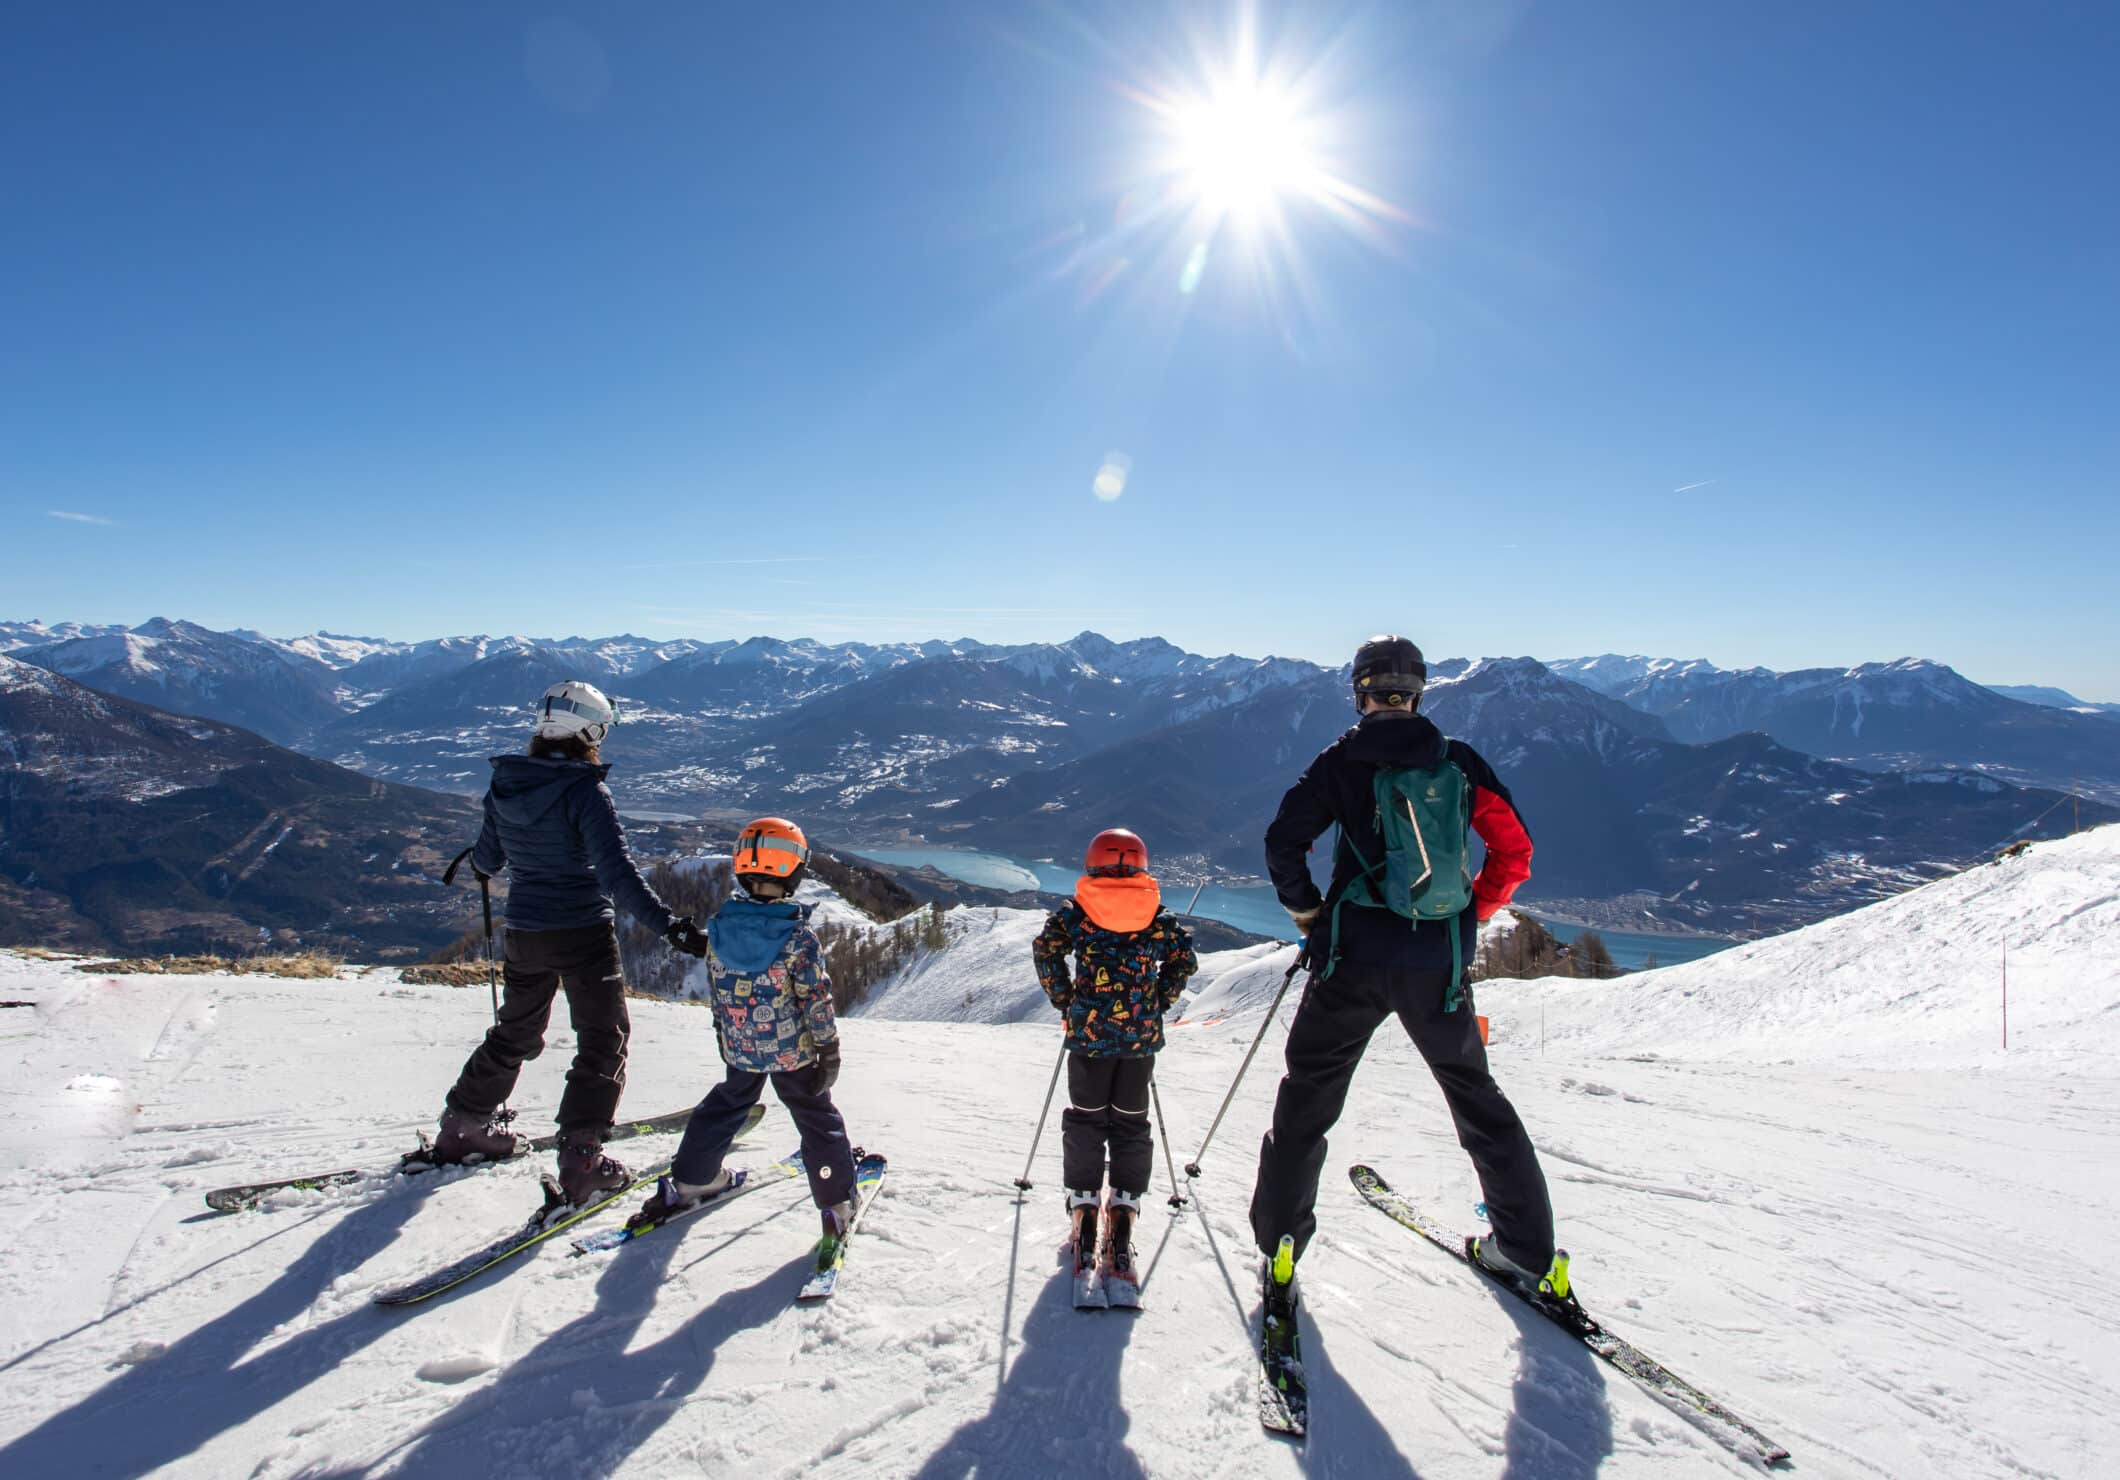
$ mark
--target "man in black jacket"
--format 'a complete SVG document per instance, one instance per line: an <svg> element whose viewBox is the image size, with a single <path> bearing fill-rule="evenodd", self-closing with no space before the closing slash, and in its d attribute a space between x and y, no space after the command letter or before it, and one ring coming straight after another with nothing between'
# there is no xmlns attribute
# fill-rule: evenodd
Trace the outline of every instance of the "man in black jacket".
<svg viewBox="0 0 2120 1480"><path fill-rule="evenodd" d="M1507 790L1482 757L1417 713L1427 671L1418 647L1401 637L1378 637L1361 646L1351 673L1359 722L1320 754L1285 796L1265 838L1267 866L1278 897L1308 939L1312 972L1289 1036L1272 1127L1263 1139L1251 1214L1256 1240L1267 1257L1268 1308L1294 1309L1291 1281L1276 1280L1273 1257L1285 1236L1298 1258L1316 1230L1315 1201L1330 1129L1341 1112L1355 1070L1376 1027L1395 1014L1428 1064L1443 1092L1461 1143L1475 1165L1495 1230L1478 1242L1478 1255L1491 1269L1535 1287L1554 1256L1552 1218L1543 1174L1522 1122L1489 1073L1471 997L1454 975L1475 953L1478 923L1502 908L1529 873L1531 842ZM1380 769L1456 767L1470 791L1470 824L1488 848L1468 906L1453 920L1413 921L1390 910L1341 898L1385 853L1373 783ZM1330 891L1321 897L1308 868L1311 842L1335 823L1339 829Z"/></svg>
<svg viewBox="0 0 2120 1480"><path fill-rule="evenodd" d="M497 1019L449 1092L432 1154L440 1162L519 1155L528 1141L497 1123L496 1112L514 1088L523 1062L540 1054L555 995L564 990L577 1043L557 1114L559 1181L569 1201L579 1204L630 1181L626 1167L602 1153L623 1090L630 1026L612 901L680 948L700 955L705 940L692 921L674 916L642 877L626 846L598 746L616 716L607 698L591 684L571 680L547 690L528 754L496 756L472 864L482 879L509 868L503 994Z"/></svg>

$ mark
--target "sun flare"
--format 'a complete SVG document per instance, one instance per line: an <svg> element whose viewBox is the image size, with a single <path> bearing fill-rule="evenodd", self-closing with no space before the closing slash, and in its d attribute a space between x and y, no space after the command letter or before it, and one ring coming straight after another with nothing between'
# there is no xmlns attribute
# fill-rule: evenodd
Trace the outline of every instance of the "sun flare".
<svg viewBox="0 0 2120 1480"><path fill-rule="evenodd" d="M1314 193L1321 172L1310 136L1313 130L1292 97L1255 84L1232 83L1174 109L1168 118L1173 139L1172 167L1181 187L1212 214L1254 220L1273 211L1285 197Z"/></svg>

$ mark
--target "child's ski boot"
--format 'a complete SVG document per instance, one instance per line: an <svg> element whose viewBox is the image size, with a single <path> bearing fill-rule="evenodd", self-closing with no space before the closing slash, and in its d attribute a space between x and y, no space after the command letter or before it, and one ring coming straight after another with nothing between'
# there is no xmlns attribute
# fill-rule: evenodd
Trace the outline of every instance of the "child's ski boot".
<svg viewBox="0 0 2120 1480"><path fill-rule="evenodd" d="M1097 1190L1069 1189L1068 1195L1073 1234L1069 1247L1073 1274L1073 1305L1079 1309L1101 1309L1107 1305L1105 1288L1098 1262L1100 1232L1101 1192Z"/></svg>

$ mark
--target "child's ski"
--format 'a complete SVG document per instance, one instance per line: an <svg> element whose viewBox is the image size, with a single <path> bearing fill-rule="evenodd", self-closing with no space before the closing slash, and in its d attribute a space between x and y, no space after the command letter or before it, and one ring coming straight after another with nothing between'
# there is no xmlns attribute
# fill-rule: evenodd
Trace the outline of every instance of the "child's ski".
<svg viewBox="0 0 2120 1480"><path fill-rule="evenodd" d="M1097 1268L1103 1291L1105 1306L1114 1309L1141 1310L1142 1304L1138 1268L1134 1265L1131 1235L1138 1226L1138 1215L1122 1212L1128 1231L1126 1254L1123 1260L1118 1257L1116 1243L1112 1235L1116 1225L1109 1198L1101 1224L1104 1233Z"/></svg>
<svg viewBox="0 0 2120 1480"><path fill-rule="evenodd" d="M1061 1254L1070 1269L1072 1285L1071 1295L1073 1307L1078 1310L1099 1310L1107 1308L1108 1304L1098 1255L1103 1223L1101 1206L1085 1202L1070 1207L1071 1235L1062 1245ZM1083 1248L1085 1225L1090 1231L1090 1247Z"/></svg>
<svg viewBox="0 0 2120 1480"><path fill-rule="evenodd" d="M762 1169L737 1168L732 1170L730 1183L719 1193L677 1211L652 1218L638 1211L620 1227L582 1236L572 1242L572 1252L575 1256L612 1249L697 1214L715 1210L754 1190L803 1175L804 1166L799 1150Z"/></svg>
<svg viewBox="0 0 2120 1480"><path fill-rule="evenodd" d="M212 1189L204 1194L207 1205L215 1211L230 1212L255 1207L272 1193L290 1189L324 1189L392 1175L417 1175L439 1168L429 1155L430 1140L423 1130L420 1149L404 1154L394 1168L381 1172L352 1167ZM688 1109L648 1119L625 1122L612 1127L608 1140L617 1140L684 1129L692 1112ZM533 1139L526 1154L549 1151L557 1147L557 1132ZM754 1106L744 1130L754 1127L764 1115L764 1106ZM475 1161L455 1164L464 1167L506 1165L520 1157L501 1162Z"/></svg>
<svg viewBox="0 0 2120 1480"><path fill-rule="evenodd" d="M827 1234L820 1240L812 1273L797 1295L798 1303L828 1299L834 1295L844 1261L846 1246L881 1189L888 1167L887 1159L881 1155L864 1154L856 1167L853 1213L846 1229L838 1236Z"/></svg>
<svg viewBox="0 0 2120 1480"><path fill-rule="evenodd" d="M1364 1198L1388 1216L1492 1279L1501 1287L1517 1295L1600 1358L1691 1419L1736 1454L1768 1466L1788 1461L1790 1452L1691 1383L1672 1374L1662 1364L1608 1330L1584 1311L1570 1290L1532 1294L1493 1274L1471 1256L1471 1241L1443 1228L1395 1191L1369 1166L1351 1166L1350 1177Z"/></svg>

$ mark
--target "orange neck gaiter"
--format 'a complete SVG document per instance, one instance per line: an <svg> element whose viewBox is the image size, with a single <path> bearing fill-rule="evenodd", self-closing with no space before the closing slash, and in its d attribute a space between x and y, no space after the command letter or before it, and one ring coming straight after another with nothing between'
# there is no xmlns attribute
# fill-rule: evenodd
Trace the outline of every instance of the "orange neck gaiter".
<svg viewBox="0 0 2120 1480"><path fill-rule="evenodd" d="M1105 930L1117 933L1132 933L1146 928L1154 919L1160 907L1160 889L1154 878L1144 873L1125 877L1094 877L1086 875L1078 879L1075 897L1092 923Z"/></svg>

